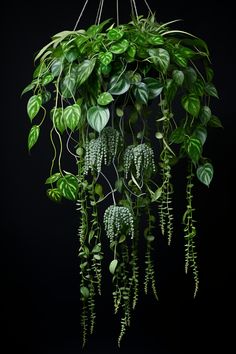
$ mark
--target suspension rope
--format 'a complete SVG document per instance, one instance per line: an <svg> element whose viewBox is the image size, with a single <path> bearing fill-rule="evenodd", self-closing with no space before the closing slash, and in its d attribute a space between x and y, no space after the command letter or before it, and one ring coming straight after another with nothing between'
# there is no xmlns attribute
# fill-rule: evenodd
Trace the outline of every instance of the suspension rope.
<svg viewBox="0 0 236 354"><path fill-rule="evenodd" d="M147 1L148 0L144 0L145 4L147 7L149 12L153 15L153 13Z"/></svg>
<svg viewBox="0 0 236 354"><path fill-rule="evenodd" d="M105 0L101 0L100 3L101 3L100 8L98 19L97 25L98 24L99 26L101 19L103 9L104 1Z"/></svg>
<svg viewBox="0 0 236 354"><path fill-rule="evenodd" d="M88 3L88 0L86 0L79 16L74 27L73 31L75 31L79 23L81 18Z"/></svg>
<svg viewBox="0 0 236 354"><path fill-rule="evenodd" d="M136 18L138 18L139 17L137 9L136 2L135 0L132 0L134 11Z"/></svg>
<svg viewBox="0 0 236 354"><path fill-rule="evenodd" d="M100 0L97 12L95 22L96 26L97 25L100 11L101 4L101 0Z"/></svg>
<svg viewBox="0 0 236 354"><path fill-rule="evenodd" d="M117 26L119 26L119 0L116 0L116 6L117 20Z"/></svg>

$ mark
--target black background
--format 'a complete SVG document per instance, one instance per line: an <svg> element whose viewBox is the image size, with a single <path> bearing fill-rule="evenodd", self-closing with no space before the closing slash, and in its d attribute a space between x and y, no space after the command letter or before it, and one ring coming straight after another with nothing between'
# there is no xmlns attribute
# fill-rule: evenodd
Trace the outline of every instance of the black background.
<svg viewBox="0 0 236 354"><path fill-rule="evenodd" d="M65 29L72 29L81 10L84 1L53 2L45 1L26 4L3 3L1 42L1 90L1 201L3 224L1 231L2 292L4 299L1 304L3 314L2 321L6 346L3 353L23 352L27 354L67 354L82 353L80 334L79 270L77 257L78 243L76 232L79 220L73 204L64 202L59 206L52 203L46 198L44 182L47 176L51 155L46 135L42 137L30 157L27 152L27 137L30 126L25 109L27 97L20 98L20 91L30 82L33 68L33 54L49 41L50 36ZM234 188L235 106L235 45L233 23L233 11L228 2L190 1L148 1L161 22L179 18L184 20L180 27L208 41L215 75L215 82L221 99L214 102L214 111L222 120L225 129L211 131L205 149L206 155L211 157L215 168L215 177L209 190L197 183L195 191L199 235L198 244L201 284L197 299L192 298L192 280L184 275L182 242L178 241L182 236L180 226L176 226L176 238L171 249L161 243L157 255L158 283L160 299L158 304L150 297L142 297L133 318L132 327L125 338L121 349L117 350L118 319L112 316L110 277L105 275L103 298L98 301L99 306L96 333L90 339L83 353L130 353L167 354L221 350L226 353L233 347L235 308L234 304L235 296L234 286L235 278L235 242L234 213L232 206ZM86 27L94 22L98 1L90 0L79 27ZM104 18L115 17L115 0L105 0ZM130 8L128 1L120 0L120 17L123 22L129 19ZM146 14L145 2L138 0L139 13ZM182 206L177 207L176 217L179 222ZM182 193L177 188L176 199L181 200Z"/></svg>

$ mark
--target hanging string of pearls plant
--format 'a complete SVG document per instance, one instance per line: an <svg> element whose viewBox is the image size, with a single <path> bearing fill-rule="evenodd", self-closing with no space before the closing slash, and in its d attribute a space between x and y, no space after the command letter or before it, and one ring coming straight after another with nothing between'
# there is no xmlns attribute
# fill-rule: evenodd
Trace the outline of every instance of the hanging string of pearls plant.
<svg viewBox="0 0 236 354"><path fill-rule="evenodd" d="M213 82L213 71L210 65L208 46L204 41L189 33L172 28L176 21L159 23L145 0L149 12L146 17L139 16L135 1L131 0L131 21L120 25L118 1L116 22L109 20L101 21L104 0L100 1L96 21L87 29L76 29L87 4L87 0L73 31L66 30L54 35L49 43L39 51L35 58L36 66L31 83L22 92L32 92L27 104L28 117L33 124L28 135L28 149L31 150L38 140L43 123L47 119L52 127L48 135L52 145L52 161L46 181L48 198L58 203L64 198L75 202L79 215L79 234L80 287L82 306L81 318L83 346L89 333L93 334L96 317L96 298L102 293L102 259L109 260L115 314L120 313L121 325L118 340L118 346L131 322L131 315L138 302L140 289L140 272L144 271L144 292L152 291L158 299L154 263L156 239L164 235L170 245L174 233L172 200L175 188L172 183L172 167L184 159L187 166L182 178L186 179L186 208L182 219L185 248L185 271L193 274L195 297L199 286L199 276L195 243L197 231L194 218L193 189L196 178L208 187L213 177L213 167L211 162L204 154L204 146L209 128L221 127L221 122L212 112L210 106L211 98L219 98ZM64 171L61 158L65 155L72 158L75 167L73 171ZM139 254L140 240L146 244L144 254ZM102 216L99 209L103 202L109 205ZM140 232L140 219L145 220L144 232ZM110 253L104 255L104 244L109 244Z"/></svg>

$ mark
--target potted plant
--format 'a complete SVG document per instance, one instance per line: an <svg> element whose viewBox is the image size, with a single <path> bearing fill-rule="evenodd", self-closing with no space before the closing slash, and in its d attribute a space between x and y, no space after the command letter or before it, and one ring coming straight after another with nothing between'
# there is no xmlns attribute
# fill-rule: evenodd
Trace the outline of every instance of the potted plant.
<svg viewBox="0 0 236 354"><path fill-rule="evenodd" d="M194 216L193 189L196 178L208 187L213 177L213 167L211 161L204 154L204 145L210 127L221 127L221 121L211 112L210 99L219 96L213 82L213 71L210 65L208 48L205 42L191 34L172 28L175 22L159 23L152 12L146 17L136 15L134 11L130 22L123 24L115 23L110 20L95 24L85 30L62 31L53 36L51 42L41 49L35 57L36 68L33 74L33 80L22 93L32 92L27 104L28 116L33 124L28 135L28 149L31 150L38 140L45 120L50 127L49 138L52 145L52 161L46 181L48 198L58 203L64 198L75 202L80 216L79 235L80 285L82 308L81 321L83 332L83 344L85 344L88 332L93 333L96 317L95 304L97 295L101 295L102 263L103 258L109 259L112 282L115 313L121 312L121 326L118 342L119 346L131 319L131 314L138 301L140 284L140 269L144 269L144 292L151 290L158 299L153 256L156 239L162 233L170 245L173 233L173 215L172 200L174 192L172 181L173 167L184 159L186 168L182 175L186 182L186 206L182 221L185 244L185 272L191 271L194 279L194 297L198 291L199 280L195 242L197 231ZM74 161L74 171L66 171L62 163L64 155ZM138 248L140 240L145 240L145 252L140 255ZM104 254L104 243L109 244L110 254ZM102 215L101 208L104 204L110 203ZM144 230L139 229L141 218Z"/></svg>

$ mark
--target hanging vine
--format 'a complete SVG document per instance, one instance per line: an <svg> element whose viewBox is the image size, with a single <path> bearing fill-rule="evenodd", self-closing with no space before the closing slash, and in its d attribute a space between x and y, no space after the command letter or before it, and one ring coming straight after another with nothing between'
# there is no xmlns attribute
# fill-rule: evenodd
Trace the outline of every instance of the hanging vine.
<svg viewBox="0 0 236 354"><path fill-rule="evenodd" d="M129 23L119 24L119 5L117 0L117 25L110 20L100 22L104 1L100 1L96 23L85 30L76 28L88 1L86 1L74 30L57 33L47 45L39 51L35 58L37 64L32 81L22 93L33 92L27 103L28 116L33 124L28 137L28 147L30 151L38 140L42 124L47 118L52 126L49 135L52 146L52 162L47 180L47 194L54 202L60 202L63 198L76 202L79 215L78 235L79 239L80 287L82 305L81 318L83 345L87 342L87 335L93 333L96 320L96 298L102 293L102 257L110 260L109 268L113 288L114 312L120 316L120 333L117 338L119 346L131 322L132 312L137 305L140 291L140 270L144 268L144 293L151 291L158 300L155 254L156 239L162 232L169 245L174 234L174 213L172 201L174 197L174 165L184 159L188 163L186 190L186 210L183 216L183 232L185 243L185 272L192 270L195 285L194 296L196 296L199 285L196 245L196 227L194 217L193 188L196 178L208 187L213 177L213 165L203 154L208 131L212 127L221 127L220 119L211 113L210 99L218 96L213 80L213 71L210 66L208 47L204 41L186 32L169 28L175 21L168 23L159 23L150 9L148 17L139 16L136 2L131 0L132 17ZM61 162L70 157L75 164L73 171L67 172ZM139 254L140 240L145 243L145 254ZM104 215L100 215L99 205L106 205ZM104 243L109 245L110 253L104 254ZM144 233L140 229L141 220L145 220ZM152 208L153 202L157 205L158 213ZM52 110L46 115L51 106ZM103 233L108 237L101 237Z"/></svg>

